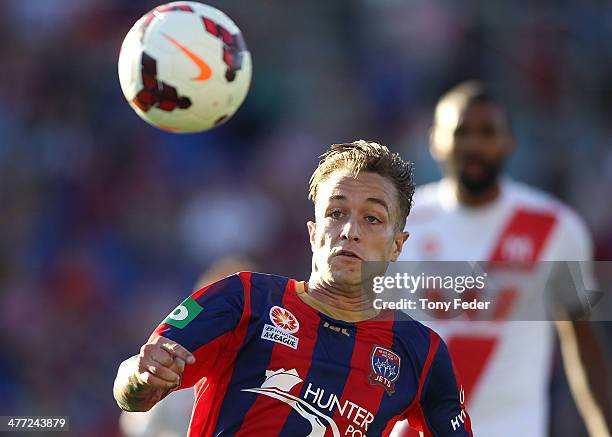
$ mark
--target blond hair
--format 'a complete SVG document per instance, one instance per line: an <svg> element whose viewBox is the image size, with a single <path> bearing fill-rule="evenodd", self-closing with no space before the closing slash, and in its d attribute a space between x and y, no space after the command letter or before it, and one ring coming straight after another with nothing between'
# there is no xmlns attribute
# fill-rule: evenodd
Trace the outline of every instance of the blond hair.
<svg viewBox="0 0 612 437"><path fill-rule="evenodd" d="M415 187L413 179L413 166L411 162L403 160L398 153L393 153L384 145L374 142L362 140L358 140L351 143L332 144L328 150L323 155L309 182L309 198L314 204L316 201L317 191L320 184L329 178L334 171L344 170L356 176L361 172L369 172L378 174L389 179L396 188L399 199L399 212L396 229L403 229L412 205L412 199Z"/></svg>

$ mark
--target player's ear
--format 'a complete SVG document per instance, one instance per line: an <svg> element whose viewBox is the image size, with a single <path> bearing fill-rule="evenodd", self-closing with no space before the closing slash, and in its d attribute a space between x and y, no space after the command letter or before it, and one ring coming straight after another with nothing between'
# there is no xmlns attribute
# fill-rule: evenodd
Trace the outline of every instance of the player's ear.
<svg viewBox="0 0 612 437"><path fill-rule="evenodd" d="M393 251L391 257L391 261L396 262L401 253L403 246L409 236L409 232L405 231L400 231L395 234L394 238L394 242Z"/></svg>
<svg viewBox="0 0 612 437"><path fill-rule="evenodd" d="M315 239L316 231L316 222L310 221L307 222L307 227L308 231L310 244L311 244L311 248L314 248Z"/></svg>

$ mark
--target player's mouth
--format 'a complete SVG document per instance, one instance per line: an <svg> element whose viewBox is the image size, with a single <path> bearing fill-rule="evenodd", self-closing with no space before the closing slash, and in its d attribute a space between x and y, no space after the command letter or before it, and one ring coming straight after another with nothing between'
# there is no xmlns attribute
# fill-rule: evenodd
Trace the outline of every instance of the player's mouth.
<svg viewBox="0 0 612 437"><path fill-rule="evenodd" d="M336 251L333 254L334 257L339 257L337 256L343 257L350 258L358 260L362 260L362 258L354 252L349 250L345 250L344 249Z"/></svg>

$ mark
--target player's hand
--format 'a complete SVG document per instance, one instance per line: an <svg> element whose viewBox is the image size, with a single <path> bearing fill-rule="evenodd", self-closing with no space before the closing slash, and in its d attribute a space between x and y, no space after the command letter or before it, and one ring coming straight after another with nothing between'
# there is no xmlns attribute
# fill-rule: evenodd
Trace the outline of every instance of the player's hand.
<svg viewBox="0 0 612 437"><path fill-rule="evenodd" d="M135 376L139 383L144 386L166 390L179 386L186 363L191 364L195 363L195 358L189 351L179 344L162 336L158 336L149 340L147 343L142 346L139 354L136 360L137 371Z"/></svg>

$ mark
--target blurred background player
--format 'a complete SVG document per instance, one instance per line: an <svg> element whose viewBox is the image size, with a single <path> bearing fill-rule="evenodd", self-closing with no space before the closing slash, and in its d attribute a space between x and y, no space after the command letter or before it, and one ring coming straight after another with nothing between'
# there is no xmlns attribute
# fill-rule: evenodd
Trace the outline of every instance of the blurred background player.
<svg viewBox="0 0 612 437"><path fill-rule="evenodd" d="M445 175L442 180L419 187L415 196L414 208L405 229L411 233L409 243L400 260L531 262L542 260L592 260L592 243L584 223L572 210L544 192L502 176L502 170L514 147L514 139L506 109L482 83L474 81L460 84L448 91L437 104L430 140L431 155L440 163ZM509 322L505 319L499 321L431 322L446 341L466 388L466 399L474 424L474 433L479 436L514 435L539 437L547 435L547 420L549 408L548 389L553 353L553 324L546 322ZM609 414L606 359L588 322L556 322L566 363L572 363L568 376L582 415L591 435L609 436L604 419ZM529 293L536 272L525 282L517 282L508 292L517 304L521 293ZM579 375L582 362L597 403ZM575 340L580 351L581 362L573 355Z"/></svg>
<svg viewBox="0 0 612 437"><path fill-rule="evenodd" d="M190 390L181 390L161 401L150 410L146 412L122 412L120 418L120 428L125 437L183 437L187 434L189 422L194 404L194 392ZM253 262L245 257L227 256L212 264L208 270L201 275L196 284L194 290L200 289L214 282L240 271L251 271L255 270Z"/></svg>

